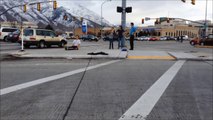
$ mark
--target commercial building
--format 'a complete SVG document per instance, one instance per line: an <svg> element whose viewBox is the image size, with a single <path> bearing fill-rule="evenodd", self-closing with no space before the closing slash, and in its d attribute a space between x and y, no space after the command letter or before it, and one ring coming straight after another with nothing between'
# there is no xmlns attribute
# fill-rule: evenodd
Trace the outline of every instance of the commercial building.
<svg viewBox="0 0 213 120"><path fill-rule="evenodd" d="M153 26L143 27L141 30L142 34L144 34L152 36L156 36L160 37L163 36L167 36L176 37L186 35L191 38L198 37L199 37L200 29L201 28L185 23L187 22L180 20L172 19L168 21L167 20L163 20L155 23L155 26Z"/></svg>

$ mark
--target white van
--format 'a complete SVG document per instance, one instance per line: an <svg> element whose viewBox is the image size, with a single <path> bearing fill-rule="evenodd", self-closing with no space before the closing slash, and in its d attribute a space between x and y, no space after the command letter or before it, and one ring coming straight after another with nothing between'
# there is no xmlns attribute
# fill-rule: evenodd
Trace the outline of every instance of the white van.
<svg viewBox="0 0 213 120"><path fill-rule="evenodd" d="M18 30L18 28L2 27L0 29L0 40L2 40L6 41L7 39L7 35L10 33Z"/></svg>
<svg viewBox="0 0 213 120"><path fill-rule="evenodd" d="M26 28L28 29L24 29L23 36L23 41L24 47L28 48L29 47L32 45L35 45L40 48L49 47L51 47L51 45L58 45L59 47L63 47L67 44L67 40L63 37L56 35L54 31L45 29L40 29L30 28ZM21 37L18 42L21 43Z"/></svg>

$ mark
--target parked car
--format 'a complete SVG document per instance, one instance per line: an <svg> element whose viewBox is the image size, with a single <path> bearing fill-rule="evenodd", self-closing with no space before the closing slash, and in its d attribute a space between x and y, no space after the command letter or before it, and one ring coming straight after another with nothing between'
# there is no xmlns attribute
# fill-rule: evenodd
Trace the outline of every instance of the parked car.
<svg viewBox="0 0 213 120"><path fill-rule="evenodd" d="M23 40L24 47L28 48L29 47L32 45L35 45L40 48L49 47L51 47L51 45L58 45L60 47L64 47L67 43L66 39L60 36L56 35L54 31L45 29L38 29L32 28L28 28L24 30L23 34L24 34L23 38L24 42ZM19 40L19 43L21 43L21 37Z"/></svg>
<svg viewBox="0 0 213 120"><path fill-rule="evenodd" d="M195 38L191 40L190 41L189 43L193 46L199 44L200 40L198 37L196 38Z"/></svg>
<svg viewBox="0 0 213 120"><path fill-rule="evenodd" d="M162 41L167 40L167 37L160 37L160 41L161 39Z"/></svg>
<svg viewBox="0 0 213 120"><path fill-rule="evenodd" d="M185 40L189 40L189 37L186 35L182 35L184 36L178 36L176 40L177 40L181 41L181 39L185 41Z"/></svg>
<svg viewBox="0 0 213 120"><path fill-rule="evenodd" d="M96 41L97 43L98 39L96 36L92 35L83 35L79 38L82 39L84 41L88 40L89 41Z"/></svg>
<svg viewBox="0 0 213 120"><path fill-rule="evenodd" d="M137 40L141 41L145 41L146 40L146 36L141 36L137 38L139 39Z"/></svg>
<svg viewBox="0 0 213 120"><path fill-rule="evenodd" d="M112 35L106 35L108 36L104 36L103 39L105 41L109 41L113 39Z"/></svg>
<svg viewBox="0 0 213 120"><path fill-rule="evenodd" d="M13 32L18 30L18 28L13 28L5 27L1 27L0 30L0 40L7 41L7 37L9 33Z"/></svg>
<svg viewBox="0 0 213 120"><path fill-rule="evenodd" d="M148 40L151 41L155 41L160 40L156 37L152 37Z"/></svg>
<svg viewBox="0 0 213 120"><path fill-rule="evenodd" d="M125 37L126 41L129 41L130 39L130 37ZM137 41L138 39L138 37L134 37L134 41Z"/></svg>
<svg viewBox="0 0 213 120"><path fill-rule="evenodd" d="M145 38L146 41L149 41L151 37L147 36Z"/></svg>
<svg viewBox="0 0 213 120"><path fill-rule="evenodd" d="M20 30L18 30L13 32L12 32L8 34L6 39L8 39L5 41L16 42L19 40L20 33Z"/></svg>
<svg viewBox="0 0 213 120"><path fill-rule="evenodd" d="M199 43L201 45L208 45L213 46L213 34L209 34L206 38L201 39Z"/></svg>
<svg viewBox="0 0 213 120"><path fill-rule="evenodd" d="M168 39L166 40L176 40L176 38L171 36L164 36Z"/></svg>

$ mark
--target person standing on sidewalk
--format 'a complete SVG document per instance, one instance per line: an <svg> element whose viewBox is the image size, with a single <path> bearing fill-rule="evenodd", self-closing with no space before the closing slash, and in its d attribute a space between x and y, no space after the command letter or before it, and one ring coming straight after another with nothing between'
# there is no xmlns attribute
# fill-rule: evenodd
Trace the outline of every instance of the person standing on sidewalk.
<svg viewBox="0 0 213 120"><path fill-rule="evenodd" d="M118 49L124 47L122 40L123 40L123 35L124 37L123 33L125 32L122 26L119 26L119 29L117 30L118 36Z"/></svg>
<svg viewBox="0 0 213 120"><path fill-rule="evenodd" d="M130 50L133 50L134 48L134 35L136 31L136 27L135 29L134 24L132 21L130 24L131 25L130 32Z"/></svg>
<svg viewBox="0 0 213 120"><path fill-rule="evenodd" d="M116 34L114 27L113 26L111 33L110 37L111 36L113 37L109 39L109 49L114 49L113 42L115 40Z"/></svg>

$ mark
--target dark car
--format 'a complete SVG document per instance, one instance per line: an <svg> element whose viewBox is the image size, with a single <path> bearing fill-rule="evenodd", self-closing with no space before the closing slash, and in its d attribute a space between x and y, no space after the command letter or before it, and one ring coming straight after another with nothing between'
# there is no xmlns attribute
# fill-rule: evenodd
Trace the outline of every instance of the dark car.
<svg viewBox="0 0 213 120"><path fill-rule="evenodd" d="M201 39L199 43L201 45L208 45L213 46L213 34L209 34L206 38Z"/></svg>
<svg viewBox="0 0 213 120"><path fill-rule="evenodd" d="M98 38L96 36L92 35L84 35L82 36L81 36L80 40L81 38L84 42L85 40L92 41L98 41Z"/></svg>
<svg viewBox="0 0 213 120"><path fill-rule="evenodd" d="M109 35L108 36L104 36L103 39L105 41L109 41L113 39L113 37Z"/></svg>
<svg viewBox="0 0 213 120"><path fill-rule="evenodd" d="M176 40L176 38L171 36L166 36L166 39L169 40Z"/></svg>
<svg viewBox="0 0 213 120"><path fill-rule="evenodd" d="M108 36L104 36L103 39L105 41L109 41L113 39L113 36L111 35L106 35ZM118 41L118 40L117 36L115 39L114 37L114 41Z"/></svg>
<svg viewBox="0 0 213 120"><path fill-rule="evenodd" d="M7 41L13 42L17 42L19 40L20 32L19 30L12 32L8 34L7 39Z"/></svg>

